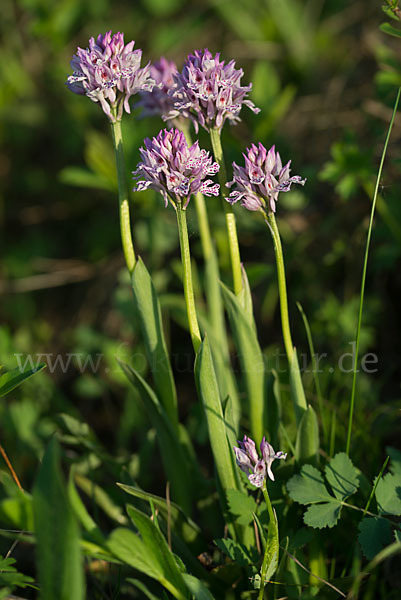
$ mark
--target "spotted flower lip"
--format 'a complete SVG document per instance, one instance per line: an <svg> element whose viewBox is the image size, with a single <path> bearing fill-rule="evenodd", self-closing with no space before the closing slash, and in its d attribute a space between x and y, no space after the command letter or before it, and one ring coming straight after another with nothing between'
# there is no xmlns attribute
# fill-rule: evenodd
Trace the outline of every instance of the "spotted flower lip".
<svg viewBox="0 0 401 600"><path fill-rule="evenodd" d="M150 65L140 68L142 51L138 49L134 50L134 40L124 46L124 34L119 32L113 35L109 30L105 35L99 34L97 38L91 37L89 41L89 47L85 49L78 47L77 51L70 63L74 73L68 77L66 84L71 91L78 94L87 95L93 102L99 102L104 112L112 122L121 119L124 110L130 114L129 101L132 95L140 91L151 91L155 83L150 74ZM114 111L118 112L115 118Z"/></svg>
<svg viewBox="0 0 401 600"><path fill-rule="evenodd" d="M221 60L218 52L214 57L207 48L203 50L196 50L186 58L182 72L174 75L175 85L167 92L174 99L174 106L169 112L163 115L163 120L171 120L181 115L192 120L197 133L200 125L208 131L214 128L220 130L227 119L233 124L240 121L239 113L244 105L256 113L261 112L247 96L252 88L251 82L248 86L241 86L240 81L243 75L243 69L235 69L235 61L231 60L228 64Z"/></svg>
<svg viewBox="0 0 401 600"><path fill-rule="evenodd" d="M198 141L189 147L183 133L177 129L163 129L156 137L144 139L144 147L139 148L142 159L133 173L137 182L134 191L142 191L151 188L161 193L167 207L169 200L175 208L178 202L185 209L191 196L199 192L207 196L218 196L220 185L205 177L214 175L219 171L219 166L206 150L200 149Z"/></svg>
<svg viewBox="0 0 401 600"><path fill-rule="evenodd" d="M286 192L290 190L293 183L304 185L306 181L299 176L290 176L290 169L291 161L283 166L279 153L275 151L274 145L268 150L259 142L258 146L252 144L243 155L245 160L245 166L240 166L233 162L233 180L225 184L229 188L236 186L226 199L231 205L239 201L241 205L252 211L276 212L276 204L279 192Z"/></svg>
<svg viewBox="0 0 401 600"><path fill-rule="evenodd" d="M156 84L151 92L140 92L140 100L136 105L142 108L142 117L157 115L167 115L174 107L174 99L168 92L175 87L174 76L179 72L174 61L169 60L162 56L159 60L150 65L150 75Z"/></svg>
<svg viewBox="0 0 401 600"><path fill-rule="evenodd" d="M261 459L256 450L255 442L250 438L245 435L242 442L238 441L239 447L234 447L237 465L247 476L250 483L256 487L262 487L267 474L270 479L274 482L274 476L271 468L272 464L275 459L286 459L287 454L280 451L276 453L273 448L264 437L260 445L260 449L262 457Z"/></svg>

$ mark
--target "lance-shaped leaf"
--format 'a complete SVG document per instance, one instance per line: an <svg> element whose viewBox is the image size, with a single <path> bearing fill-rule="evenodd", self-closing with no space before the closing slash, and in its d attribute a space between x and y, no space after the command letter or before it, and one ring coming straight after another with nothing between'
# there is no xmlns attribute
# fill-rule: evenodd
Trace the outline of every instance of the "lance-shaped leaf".
<svg viewBox="0 0 401 600"><path fill-rule="evenodd" d="M41 600L69 600L74 599L79 600L85 598L85 591L82 560L80 546L80 537L77 522L67 497L66 487L61 474L59 445L54 437L47 448L33 489L33 501L37 562L38 568Z"/></svg>
<svg viewBox="0 0 401 600"><path fill-rule="evenodd" d="M173 497L186 513L190 514L191 504L191 486L189 485L190 479L188 464L176 433L163 407L152 389L139 374L135 369L119 360L119 364L129 380L139 391L149 418L156 430L158 442L160 447L161 456L166 473L167 478L171 483Z"/></svg>
<svg viewBox="0 0 401 600"><path fill-rule="evenodd" d="M42 370L46 367L46 364L41 364L36 367L32 368L22 367L23 368L18 367L11 370L7 370L0 366L0 397L4 396L20 385L26 380Z"/></svg>
<svg viewBox="0 0 401 600"><path fill-rule="evenodd" d="M132 287L140 319L141 327L149 362L158 396L174 427L178 428L177 399L175 385L164 335L159 301L151 278L142 260L139 257L132 274Z"/></svg>
<svg viewBox="0 0 401 600"><path fill-rule="evenodd" d="M254 325L249 319L249 315L241 305L239 300L236 297L227 287L222 284L223 298L227 311L236 344L236 348L239 356L247 393L249 403L251 428L252 436L258 444L261 441L264 434L265 424L265 373L263 357L257 337Z"/></svg>
<svg viewBox="0 0 401 600"><path fill-rule="evenodd" d="M294 349L292 360L290 363L290 369L289 373L290 377L290 383L291 397L293 404L296 421L297 425L299 425L304 414L307 409L307 405L302 380L297 355L295 347Z"/></svg>
<svg viewBox="0 0 401 600"><path fill-rule="evenodd" d="M287 489L292 499L302 504L309 506L304 515L304 523L315 528L332 527L338 522L343 503L348 497L357 491L359 485L358 478L358 472L347 455L343 453L338 453L325 468L326 479L332 487L334 495L329 492L326 486L322 475L318 469L308 464L303 466L300 474L295 475L287 482Z"/></svg>
<svg viewBox="0 0 401 600"><path fill-rule="evenodd" d="M229 446L227 439L227 431L220 398L218 386L213 364L209 343L206 336L199 349L195 363L195 371L197 382L198 392L203 405L207 422L209 437L215 463L221 486L225 495L229 489L235 489L240 487L239 480L235 465L233 451ZM226 497L222 498L223 506L226 506Z"/></svg>
<svg viewBox="0 0 401 600"><path fill-rule="evenodd" d="M295 455L297 461L302 464L308 462L316 465L318 464L319 442L319 431L317 417L313 408L310 404L302 417L298 427L296 440Z"/></svg>

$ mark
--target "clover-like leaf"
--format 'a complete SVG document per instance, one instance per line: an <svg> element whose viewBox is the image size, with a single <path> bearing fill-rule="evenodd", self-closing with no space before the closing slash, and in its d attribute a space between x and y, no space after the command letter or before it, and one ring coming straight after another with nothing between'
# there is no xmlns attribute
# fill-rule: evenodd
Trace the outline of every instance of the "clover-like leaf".
<svg viewBox="0 0 401 600"><path fill-rule="evenodd" d="M380 479L376 489L376 498L379 512L386 514L390 514L400 516L401 514L401 473L389 473Z"/></svg>
<svg viewBox="0 0 401 600"><path fill-rule="evenodd" d="M253 520L253 513L256 513L257 505L253 497L235 489L231 489L227 491L227 499L230 511L236 518L238 524L247 525Z"/></svg>
<svg viewBox="0 0 401 600"><path fill-rule="evenodd" d="M358 471L353 464L348 455L344 452L341 452L335 455L335 456L325 468L325 472L326 478L330 485L336 498L340 500L344 500L356 492L359 486L358 475Z"/></svg>
<svg viewBox="0 0 401 600"><path fill-rule="evenodd" d="M333 527L338 521L344 499L357 491L358 487L357 471L348 456L343 453L339 453L334 457L325 470L327 480L333 490L334 496L329 492L322 475L316 468L308 464L303 466L300 474L294 476L287 482L287 488L291 498L301 504L310 505L304 515L304 521L306 525L315 528Z"/></svg>
<svg viewBox="0 0 401 600"><path fill-rule="evenodd" d="M392 541L391 526L390 522L384 518L370 517L368 518L364 518L359 524L358 528L360 532L358 538L363 553L368 560L370 560Z"/></svg>

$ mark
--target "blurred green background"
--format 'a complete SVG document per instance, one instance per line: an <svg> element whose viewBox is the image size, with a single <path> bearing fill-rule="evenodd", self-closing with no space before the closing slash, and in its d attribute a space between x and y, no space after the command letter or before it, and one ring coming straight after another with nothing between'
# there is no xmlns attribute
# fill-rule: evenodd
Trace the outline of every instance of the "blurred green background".
<svg viewBox="0 0 401 600"><path fill-rule="evenodd" d="M374 182L395 95L400 82L400 42L381 33L378 25L386 19L379 0L284 0L144 0L135 2L63 0L3 0L0 26L2 45L0 65L0 248L0 363L12 368L31 353L35 362L39 354L50 366L0 405L1 438L21 479L29 487L45 442L53 430L67 426L55 418L60 411L85 419L111 453L134 457L130 467L143 486L160 490L148 467L156 453L153 434L117 367L115 355L131 358L139 370L147 371L120 245L114 160L108 122L97 104L69 92L64 83L70 71L69 62L77 46L86 47L89 37L108 30L121 31L143 51L143 64L164 55L181 66L188 52L205 47L244 68L244 84L253 81L252 99L262 112L256 116L244 108L240 125L222 130L227 162L241 161L241 153L252 140L270 147L274 142L284 160L293 160L293 173L309 178L305 187L280 196L278 214L286 259L291 316L299 353L307 353L306 334L295 302L300 301L310 321L317 353L328 354L321 362L325 402L338 413L338 437L343 440L352 375L337 369L339 357L350 350L355 336L363 255ZM386 444L396 445L400 435L399 406L401 253L400 156L401 121L396 119L381 186L369 268L360 353L373 352L378 356L377 372L359 377L353 456L358 455L358 438L372 439L372 477L377 472ZM183 312L175 214L149 192L132 195L135 246L151 271L162 298L179 390L182 419L196 422L190 338L181 325ZM272 243L262 220L238 207L237 218L242 256L251 282L260 339L271 366L276 366L276 350L282 347ZM161 119L141 119L139 109L123 119L128 178L139 160L138 149L145 136L156 134L163 125ZM188 210L192 249L202 278L202 263L195 214ZM98 369L81 369L74 355L65 369L54 361L59 354L65 364L71 354L99 359ZM216 227L216 244L223 247L218 225L222 218L220 204L210 199L210 215ZM222 254L223 278L229 283L228 256ZM201 444L206 434L194 426L193 433ZM307 390L313 388L311 374L304 373ZM207 134L200 132L201 146L208 148Z"/></svg>

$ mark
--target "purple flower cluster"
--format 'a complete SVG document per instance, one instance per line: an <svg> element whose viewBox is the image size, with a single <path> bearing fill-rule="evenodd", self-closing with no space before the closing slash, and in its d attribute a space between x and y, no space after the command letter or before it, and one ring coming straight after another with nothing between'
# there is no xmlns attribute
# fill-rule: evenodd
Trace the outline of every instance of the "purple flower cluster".
<svg viewBox="0 0 401 600"><path fill-rule="evenodd" d="M140 91L151 91L155 83L150 74L150 65L140 68L142 50L133 50L135 42L133 41L124 46L124 34L119 32L112 35L110 30L105 35L99 34L96 40L92 37L89 41L89 49L78 48L71 61L73 75L69 76L66 83L70 90L78 94L86 94L93 102L100 102L102 109L111 121L120 120L124 109L130 114L129 98L134 94Z"/></svg>
<svg viewBox="0 0 401 600"><path fill-rule="evenodd" d="M260 447L262 458L260 458L256 449L255 442L250 438L245 435L242 442L239 440L239 447L234 447L236 457L236 461L241 470L246 473L251 484L257 487L262 487L267 474L272 481L274 481L274 476L271 469L272 464L275 459L286 459L287 454L280 451L276 453L271 445L263 438Z"/></svg>
<svg viewBox="0 0 401 600"><path fill-rule="evenodd" d="M243 69L236 69L234 59L225 65L224 61L220 61L220 53L213 56L209 50L197 50L186 58L182 72L175 75L175 86L168 92L174 100L174 108L163 115L164 120L171 120L181 115L192 120L198 132L198 123L208 131L214 128L221 129L226 119L233 123L240 121L239 114L243 105L248 106L255 114L260 111L247 96L253 85L241 86L240 81L243 75Z"/></svg>
<svg viewBox="0 0 401 600"><path fill-rule="evenodd" d="M233 180L225 185L229 188L235 185L236 189L232 191L227 199L230 205L240 201L242 206L252 211L275 212L279 192L286 192L290 190L292 183L304 185L306 180L298 176L290 176L290 161L283 167L279 153L275 151L274 144L268 152L260 142L257 146L252 143L251 148L247 149L247 154L243 153L245 160L245 167L239 166L233 162Z"/></svg>
<svg viewBox="0 0 401 600"><path fill-rule="evenodd" d="M151 92L140 92L141 99L137 106L141 106L143 110L142 116L162 115L167 114L174 108L174 98L169 94L169 90L175 86L174 77L178 72L176 64L172 61L167 60L165 57L162 57L150 66L150 72L151 78L155 81L156 85Z"/></svg>
<svg viewBox="0 0 401 600"><path fill-rule="evenodd" d="M133 172L137 181L134 191L143 191L150 187L161 193L167 207L169 199L173 206L181 202L184 209L187 205L191 196L199 192L207 196L219 195L219 185L214 183L211 179L204 179L208 176L218 173L219 166L205 150L199 148L198 140L189 148L183 133L177 129L165 130L152 139L147 138L143 141L146 146L139 149L143 161L137 165L137 169Z"/></svg>

